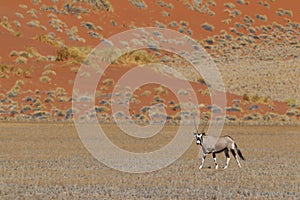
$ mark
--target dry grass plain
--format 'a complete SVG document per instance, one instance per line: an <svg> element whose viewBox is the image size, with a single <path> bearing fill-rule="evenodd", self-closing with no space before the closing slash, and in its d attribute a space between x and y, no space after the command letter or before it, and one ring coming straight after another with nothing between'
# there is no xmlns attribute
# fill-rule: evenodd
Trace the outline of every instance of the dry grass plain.
<svg viewBox="0 0 300 200"><path fill-rule="evenodd" d="M241 163L243 167L239 169L233 158L227 170L207 168L214 165L210 155L207 160L204 170L198 170L199 163L197 146L193 143L186 153L178 160L168 167L151 173L137 174L125 173L108 168L92 157L83 146L72 124L32 124L0 123L0 199L133 199L263 199L300 199L300 168L299 164L300 152L299 138L300 134L300 127L261 127L248 126L244 127L232 126L225 126L222 134L229 134L235 139L246 159ZM159 144L168 143L177 127L173 126L166 126L159 135L152 138L150 142L139 143L128 137L114 137L114 142L123 147L130 149L138 148L151 149ZM102 128L109 132L108 136L119 129L114 125L106 125ZM223 165L225 161L225 156L219 153L218 158L219 164Z"/></svg>

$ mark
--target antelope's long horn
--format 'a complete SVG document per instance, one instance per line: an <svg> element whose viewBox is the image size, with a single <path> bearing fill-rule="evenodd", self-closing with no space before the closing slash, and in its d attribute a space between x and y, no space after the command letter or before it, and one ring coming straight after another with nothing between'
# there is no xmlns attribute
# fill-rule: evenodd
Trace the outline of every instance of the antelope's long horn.
<svg viewBox="0 0 300 200"><path fill-rule="evenodd" d="M196 124L195 117L194 120L194 124L197 134L198 132L198 128Z"/></svg>
<svg viewBox="0 0 300 200"><path fill-rule="evenodd" d="M203 132L206 127L208 123L208 120L207 120L201 132Z"/></svg>

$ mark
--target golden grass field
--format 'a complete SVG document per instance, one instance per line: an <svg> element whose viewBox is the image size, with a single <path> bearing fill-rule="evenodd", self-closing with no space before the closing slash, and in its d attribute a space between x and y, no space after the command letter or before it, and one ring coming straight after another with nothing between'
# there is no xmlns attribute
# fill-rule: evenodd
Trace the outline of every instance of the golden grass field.
<svg viewBox="0 0 300 200"><path fill-rule="evenodd" d="M233 158L227 170L221 169L217 170L208 167L213 165L212 157L208 156L203 170L199 171L198 147L194 142L181 158L171 165L155 172L138 174L125 173L111 169L100 163L89 154L82 144L73 124L50 124L0 123L0 199L133 199L277 199L300 199L300 168L299 164L300 152L299 140L300 128L296 127L230 126L225 126L222 134L229 134L235 139L246 160L241 162L243 168L239 169ZM126 136L122 137L113 137L113 142L126 149L147 151L170 141L178 127L174 126L166 126L160 133L147 141L138 142ZM116 125L102 125L108 136L113 136L119 131ZM223 153L217 155L219 164L224 166L225 158Z"/></svg>

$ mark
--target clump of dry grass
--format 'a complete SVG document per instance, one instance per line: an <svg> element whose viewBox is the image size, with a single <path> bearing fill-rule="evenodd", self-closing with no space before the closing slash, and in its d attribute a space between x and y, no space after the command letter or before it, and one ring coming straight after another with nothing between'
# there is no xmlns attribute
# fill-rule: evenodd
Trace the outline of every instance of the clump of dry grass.
<svg viewBox="0 0 300 200"><path fill-rule="evenodd" d="M156 56L150 53L145 50L135 50L137 51L132 51L128 53L126 53L121 56L115 61L113 62L116 64L135 64L140 65L150 63L154 63L158 62L158 60Z"/></svg>
<svg viewBox="0 0 300 200"><path fill-rule="evenodd" d="M20 37L22 35L21 32L14 30L12 26L9 22L7 17L5 16L3 17L1 17L0 20L0 26L7 30L8 31L13 35L17 37Z"/></svg>
<svg viewBox="0 0 300 200"><path fill-rule="evenodd" d="M106 78L105 81L104 79L102 83L105 85L109 86L113 86L115 83L114 79L110 78Z"/></svg>
<svg viewBox="0 0 300 200"><path fill-rule="evenodd" d="M14 75L27 77L30 76L31 72L31 70L29 69L25 69L21 67L17 67L12 65L2 64L0 64L0 75L5 78L9 78L10 73L11 74Z"/></svg>
<svg viewBox="0 0 300 200"><path fill-rule="evenodd" d="M172 9L174 8L174 5L172 3L168 3L162 0L157 0L156 3L158 5L165 8Z"/></svg>
<svg viewBox="0 0 300 200"><path fill-rule="evenodd" d="M40 80L40 82L44 83L52 81L50 80L52 79L48 76L45 75L41 76L39 80Z"/></svg>
<svg viewBox="0 0 300 200"><path fill-rule="evenodd" d="M60 61L69 60L78 64L83 62L86 58L90 52L91 51L91 47L63 47L59 49L56 54L56 61Z"/></svg>
<svg viewBox="0 0 300 200"><path fill-rule="evenodd" d="M10 90L7 92L7 97L11 98L13 97L17 97L19 95L21 88L24 84L24 81L22 80L17 80Z"/></svg>
<svg viewBox="0 0 300 200"><path fill-rule="evenodd" d="M48 34L44 35L38 35L34 38L37 40L44 43L49 44L53 46L60 47L62 43L62 42L52 36Z"/></svg>
<svg viewBox="0 0 300 200"><path fill-rule="evenodd" d="M16 63L19 64L27 63L28 59L32 59L32 58L36 60L36 61L47 60L47 58L46 57L41 55L36 48L32 47L27 47L25 50L21 51L17 51L15 50L11 51L9 55L12 57L18 57L15 60Z"/></svg>
<svg viewBox="0 0 300 200"><path fill-rule="evenodd" d="M163 94L167 94L167 91L165 87L161 85L158 87L154 88L155 95Z"/></svg>
<svg viewBox="0 0 300 200"><path fill-rule="evenodd" d="M150 96L151 95L151 91L149 90L144 90L146 91L142 91L144 92L139 95L141 96Z"/></svg>

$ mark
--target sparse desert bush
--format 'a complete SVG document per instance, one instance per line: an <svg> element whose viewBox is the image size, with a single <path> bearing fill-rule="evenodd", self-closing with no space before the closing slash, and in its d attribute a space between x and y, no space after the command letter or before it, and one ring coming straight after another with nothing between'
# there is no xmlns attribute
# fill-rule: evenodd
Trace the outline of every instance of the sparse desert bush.
<svg viewBox="0 0 300 200"><path fill-rule="evenodd" d="M167 94L167 91L165 87L161 85L158 87L154 88L155 95L162 94Z"/></svg>
<svg viewBox="0 0 300 200"><path fill-rule="evenodd" d="M59 96L58 98L58 102L71 102L72 98L70 98L66 96Z"/></svg>
<svg viewBox="0 0 300 200"><path fill-rule="evenodd" d="M286 113L287 116L295 116L299 115L300 111L298 109L292 108L294 109L289 109Z"/></svg>
<svg viewBox="0 0 300 200"><path fill-rule="evenodd" d="M43 1L41 0L31 0L31 3L34 5L38 5Z"/></svg>
<svg viewBox="0 0 300 200"><path fill-rule="evenodd" d="M9 23L8 18L4 16L5 17L0 18L0 26L7 30L8 31L13 35L17 37L20 37L21 35L21 33L20 32L13 29L11 24Z"/></svg>
<svg viewBox="0 0 300 200"><path fill-rule="evenodd" d="M54 114L54 117L65 117L66 115L65 111L60 110L56 110Z"/></svg>
<svg viewBox="0 0 300 200"><path fill-rule="evenodd" d="M87 22L83 21L82 23L81 21L81 26L90 30L95 30L95 25L91 22Z"/></svg>
<svg viewBox="0 0 300 200"><path fill-rule="evenodd" d="M102 91L108 91L108 90L107 86L101 86L100 89Z"/></svg>
<svg viewBox="0 0 300 200"><path fill-rule="evenodd" d="M170 13L166 11L162 11L162 16L165 17L169 17L170 15Z"/></svg>
<svg viewBox="0 0 300 200"><path fill-rule="evenodd" d="M130 103L135 104L140 104L141 102L138 98L138 96L136 95L132 95L130 99Z"/></svg>
<svg viewBox="0 0 300 200"><path fill-rule="evenodd" d="M12 98L19 96L18 95L18 91L12 90L11 90L7 92L7 97Z"/></svg>
<svg viewBox="0 0 300 200"><path fill-rule="evenodd" d="M57 87L55 91L57 97L58 96L66 96L66 90L65 89L61 87Z"/></svg>
<svg viewBox="0 0 300 200"><path fill-rule="evenodd" d="M224 5L226 8L230 8L231 9L235 8L235 5L232 3L224 3Z"/></svg>
<svg viewBox="0 0 300 200"><path fill-rule="evenodd" d="M109 86L113 86L115 83L114 79L110 78L108 78L102 81L104 82L101 82L105 85Z"/></svg>
<svg viewBox="0 0 300 200"><path fill-rule="evenodd" d="M176 121L180 121L181 119L181 112L177 112L172 118Z"/></svg>
<svg viewBox="0 0 300 200"><path fill-rule="evenodd" d="M48 69L49 70L45 70L42 74L42 76L56 75L56 72L52 70Z"/></svg>
<svg viewBox="0 0 300 200"><path fill-rule="evenodd" d="M253 113L245 115L243 119L247 121L251 121L252 120L256 121L262 119L262 115L259 113Z"/></svg>
<svg viewBox="0 0 300 200"><path fill-rule="evenodd" d="M231 11L230 16L235 17L239 16L243 13L239 10L237 9L235 9Z"/></svg>
<svg viewBox="0 0 300 200"><path fill-rule="evenodd" d="M159 28L166 28L166 25L165 24L161 22L156 20L155 22L155 26Z"/></svg>
<svg viewBox="0 0 300 200"><path fill-rule="evenodd" d="M250 96L246 94L244 94L242 98L243 98L244 101L250 101Z"/></svg>
<svg viewBox="0 0 300 200"><path fill-rule="evenodd" d="M154 101L157 103L163 103L166 101L164 99L159 96L155 95L157 96L154 96Z"/></svg>
<svg viewBox="0 0 300 200"><path fill-rule="evenodd" d="M278 114L271 112L267 112L269 113L264 114L262 117L263 120L268 121L276 119L278 116Z"/></svg>
<svg viewBox="0 0 300 200"><path fill-rule="evenodd" d="M176 104L172 106L169 107L174 111L176 111L181 109L181 108L180 104Z"/></svg>
<svg viewBox="0 0 300 200"><path fill-rule="evenodd" d="M193 31L190 29L188 29L187 32L189 35L193 35Z"/></svg>
<svg viewBox="0 0 300 200"><path fill-rule="evenodd" d="M49 112L45 111L35 111L32 115L32 119L40 119L40 120L49 118L50 114Z"/></svg>
<svg viewBox="0 0 300 200"><path fill-rule="evenodd" d="M144 92L139 95L142 96L150 96L151 95L151 91L147 90L144 91Z"/></svg>
<svg viewBox="0 0 300 200"><path fill-rule="evenodd" d="M297 100L295 99L290 99L286 100L287 105L292 108L298 107L297 106Z"/></svg>
<svg viewBox="0 0 300 200"><path fill-rule="evenodd" d="M95 110L97 113L106 112L110 110L106 107L104 106L95 106Z"/></svg>
<svg viewBox="0 0 300 200"><path fill-rule="evenodd" d="M238 0L236 2L239 4L243 4L241 5L245 4L245 1L243 0Z"/></svg>
<svg viewBox="0 0 300 200"><path fill-rule="evenodd" d="M111 102L107 100L103 100L99 101L100 106L101 105L110 106L111 104Z"/></svg>
<svg viewBox="0 0 300 200"><path fill-rule="evenodd" d="M53 46L60 47L60 46L62 43L60 40L49 34L45 35L37 35L35 39L41 42L49 44Z"/></svg>
<svg viewBox="0 0 300 200"><path fill-rule="evenodd" d="M211 33L214 29L214 26L210 24L206 23L205 23L201 25L202 29L209 31L211 31Z"/></svg>
<svg viewBox="0 0 300 200"><path fill-rule="evenodd" d="M57 51L56 56L56 61L62 61L72 59L70 60L77 62L75 63L80 63L84 61L84 60L87 56L90 53L91 49L90 47L62 47L61 49Z"/></svg>
<svg viewBox="0 0 300 200"><path fill-rule="evenodd" d="M44 102L47 103L53 103L54 102L54 98L50 97L46 97L48 98L45 98Z"/></svg>
<svg viewBox="0 0 300 200"><path fill-rule="evenodd" d="M38 11L36 9L32 8L25 13L29 14L31 17L32 18L38 18L37 13L38 15Z"/></svg>
<svg viewBox="0 0 300 200"><path fill-rule="evenodd" d="M23 107L22 108L20 111L21 114L28 112L26 111L31 111L32 109L30 105L26 105Z"/></svg>
<svg viewBox="0 0 300 200"><path fill-rule="evenodd" d="M268 20L266 15L257 14L255 15L256 19L266 22L268 21L266 20Z"/></svg>
<svg viewBox="0 0 300 200"><path fill-rule="evenodd" d="M29 7L25 4L20 4L18 5L21 9L25 9L24 10L28 8Z"/></svg>
<svg viewBox="0 0 300 200"><path fill-rule="evenodd" d="M158 61L156 56L144 50L136 50L138 51L134 51L127 53L126 53L119 57L114 63L117 64L138 64L138 65L150 63L154 63Z"/></svg>
<svg viewBox="0 0 300 200"><path fill-rule="evenodd" d="M146 9L147 8L147 4L142 0L129 0L130 3L140 9Z"/></svg>
<svg viewBox="0 0 300 200"><path fill-rule="evenodd" d="M19 21L15 20L13 21L14 25L18 28L21 27L21 23Z"/></svg>
<svg viewBox="0 0 300 200"><path fill-rule="evenodd" d="M176 21L172 21L167 25L170 27L178 27L178 23Z"/></svg>
<svg viewBox="0 0 300 200"><path fill-rule="evenodd" d="M143 106L140 110L141 113L146 113L152 108L148 106L147 106Z"/></svg>
<svg viewBox="0 0 300 200"><path fill-rule="evenodd" d="M180 91L179 89L177 93L180 95L184 96L189 94L189 92L188 91L184 89L180 89Z"/></svg>
<svg viewBox="0 0 300 200"><path fill-rule="evenodd" d="M278 16L282 16L287 15L285 16L293 17L293 11L291 10L286 10L282 8L279 8L276 12L276 13Z"/></svg>
<svg viewBox="0 0 300 200"><path fill-rule="evenodd" d="M92 37L93 38L95 38L100 39L104 37L100 34L94 31L88 31L88 35Z"/></svg>
<svg viewBox="0 0 300 200"><path fill-rule="evenodd" d="M279 115L279 120L282 122L286 122L290 120L290 118L286 115Z"/></svg>
<svg viewBox="0 0 300 200"><path fill-rule="evenodd" d="M256 94L257 95L252 96L251 99L252 102L257 102L264 103L265 102L264 99L266 98L261 97Z"/></svg>
<svg viewBox="0 0 300 200"><path fill-rule="evenodd" d="M226 115L226 119L225 120L230 122L235 121L239 120L238 119L236 116L232 115Z"/></svg>
<svg viewBox="0 0 300 200"><path fill-rule="evenodd" d="M43 75L45 76L41 76L40 78L40 82L44 83L52 81L51 80L51 78L47 76Z"/></svg>
<svg viewBox="0 0 300 200"><path fill-rule="evenodd" d="M243 112L243 109L237 104L235 104L230 107L226 107L225 109L229 112Z"/></svg>
<svg viewBox="0 0 300 200"><path fill-rule="evenodd" d="M208 13L209 16L215 16L215 12L211 10L209 10Z"/></svg>
<svg viewBox="0 0 300 200"><path fill-rule="evenodd" d="M173 9L174 7L175 6L171 3L167 3L162 0L157 0L156 3L158 5L162 7L167 7L165 8Z"/></svg>
<svg viewBox="0 0 300 200"><path fill-rule="evenodd" d="M19 18L24 19L24 17L22 13L16 12L15 15Z"/></svg>
<svg viewBox="0 0 300 200"><path fill-rule="evenodd" d="M208 12L209 8L209 5L206 3L204 3L204 5L203 3L199 9L197 4L197 6L193 6L194 8L194 10L198 10L199 12L204 14L204 13Z"/></svg>
<svg viewBox="0 0 300 200"><path fill-rule="evenodd" d="M79 71L79 67L71 67L70 71L74 73L77 73Z"/></svg>
<svg viewBox="0 0 300 200"><path fill-rule="evenodd" d="M30 27L35 28L40 26L40 22L37 20L33 20L31 21L30 21L26 24Z"/></svg>

